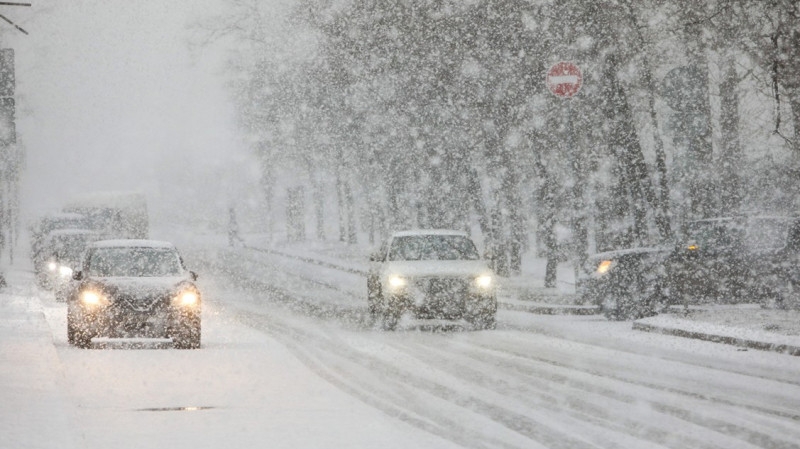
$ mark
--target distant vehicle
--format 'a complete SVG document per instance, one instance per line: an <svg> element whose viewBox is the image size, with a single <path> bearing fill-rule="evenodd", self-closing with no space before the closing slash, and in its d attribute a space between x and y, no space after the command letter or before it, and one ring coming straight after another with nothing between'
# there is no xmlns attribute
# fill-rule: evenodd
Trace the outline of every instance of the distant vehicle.
<svg viewBox="0 0 800 449"><path fill-rule="evenodd" d="M75 213L86 217L87 227L96 231L107 239L147 239L149 234L149 220L146 199L143 194L136 192L96 192L79 196L66 203L62 210L68 213Z"/></svg>
<svg viewBox="0 0 800 449"><path fill-rule="evenodd" d="M178 251L171 243L148 240L107 240L90 243L79 271L75 272L68 297L67 334L69 343L82 348L89 348L93 337L126 338L146 337L151 338L171 338L175 348L184 349L199 348L201 339L201 294L195 283L198 275L186 269Z"/></svg>
<svg viewBox="0 0 800 449"><path fill-rule="evenodd" d="M597 305L607 318L614 320L636 319L655 314L668 304L666 263L671 253L669 247L644 247L598 253L589 257L576 278L576 292L580 303Z"/></svg>
<svg viewBox="0 0 800 449"><path fill-rule="evenodd" d="M40 260L35 269L38 285L45 288L52 288L58 301L65 301L65 290L71 279L74 270L78 269L85 251L88 244L96 240L98 236L96 232L84 229L59 229L50 232L42 245Z"/></svg>
<svg viewBox="0 0 800 449"><path fill-rule="evenodd" d="M52 231L62 229L84 229L88 227L88 220L83 214L73 213L57 212L59 213L50 213L43 216L30 226L30 235L31 257L35 265L42 260L42 249L45 239Z"/></svg>
<svg viewBox="0 0 800 449"><path fill-rule="evenodd" d="M371 263L368 279L368 304L371 318L387 330L395 329L402 315L407 314L416 319L449 320L464 320L476 328L495 329L497 307L495 277L485 261L481 260L475 245L465 232L444 230L420 230L393 233L370 258Z"/></svg>

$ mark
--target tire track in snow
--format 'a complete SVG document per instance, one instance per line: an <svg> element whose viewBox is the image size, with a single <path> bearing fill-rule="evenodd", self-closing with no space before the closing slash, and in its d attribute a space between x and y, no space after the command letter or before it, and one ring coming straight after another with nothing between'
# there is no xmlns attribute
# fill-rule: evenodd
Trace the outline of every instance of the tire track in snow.
<svg viewBox="0 0 800 449"><path fill-rule="evenodd" d="M669 430L654 427L652 420L645 416L636 420L607 414L608 401L616 401L620 406L629 408L640 407L643 401L653 410L663 414L665 419L672 418L716 432L723 439L735 438L758 447L781 448L796 448L800 446L775 437L766 431L762 431L745 426L761 418L758 413L765 413L769 415L766 423L760 423L757 427L783 425L782 434L790 434L789 441L800 441L800 430L791 422L797 420L797 416L758 407L753 407L715 398L692 396L692 403L683 404L685 392L615 377L611 377L576 369L562 364L549 364L557 370L537 369L534 364L549 363L540 359L526 360L515 354L498 355L498 348L503 345L481 347L460 342L464 349L455 351L451 348L415 345L407 350L410 355L422 358L430 363L449 363L451 372L472 373L470 378L478 380L482 387L496 389L503 393L501 387L510 385L512 390L521 389L518 393L523 397L546 398L550 403L533 402L532 406L553 408L556 412L565 410L553 407L554 403L566 404L576 418L607 425L620 431L636 429L636 435L669 447L672 435ZM711 418L693 410L704 406L704 402L711 402L715 408L721 405L748 410L747 416L737 416L736 421ZM706 447L705 442L695 441L681 441L680 447ZM469 359L469 364L460 358L447 358L453 351ZM559 396L552 395L552 381L560 385ZM653 391L644 391L639 397L629 393L633 390L655 390L657 397L653 397ZM492 370L502 366L502 376L493 375ZM669 395L676 396L681 400L681 407L672 404L677 401ZM601 386L609 380L620 387ZM592 379L577 379L588 377L599 377L599 382ZM513 359L520 359L523 363L512 363ZM397 347L402 349L406 346L398 342ZM789 419L778 422L776 418Z"/></svg>

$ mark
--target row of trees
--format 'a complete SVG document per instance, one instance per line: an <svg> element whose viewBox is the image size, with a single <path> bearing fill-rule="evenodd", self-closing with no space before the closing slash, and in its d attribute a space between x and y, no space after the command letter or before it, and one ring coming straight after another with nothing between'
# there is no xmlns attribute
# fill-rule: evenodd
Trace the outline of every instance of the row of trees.
<svg viewBox="0 0 800 449"><path fill-rule="evenodd" d="M644 0L579 1L458 0L299 0L282 28L268 22L272 14L256 0L230 0L228 18L203 27L207 37L229 36L238 50L231 81L243 126L262 165L264 198L271 209L281 172L289 167L307 183L316 217L318 238L325 238L325 193L335 188L340 240L354 242L362 228L371 240L398 228L421 227L469 228L475 219L501 274L519 273L523 251L531 247L548 258L548 284L555 283L555 263L567 253L580 263L590 251L648 244L669 239L684 220L753 209L793 211L800 175L800 3L795 0ZM560 60L572 60L584 68L584 89L568 101L549 94L543 80L547 67ZM560 239L558 229L568 229L569 239Z"/></svg>

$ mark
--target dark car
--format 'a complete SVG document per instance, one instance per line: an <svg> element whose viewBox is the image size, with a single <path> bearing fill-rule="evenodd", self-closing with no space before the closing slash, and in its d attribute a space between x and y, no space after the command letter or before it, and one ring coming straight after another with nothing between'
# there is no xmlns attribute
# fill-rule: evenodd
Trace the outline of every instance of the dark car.
<svg viewBox="0 0 800 449"><path fill-rule="evenodd" d="M201 334L201 294L195 283L197 275L186 269L178 251L171 243L147 240L106 240L92 243L87 249L81 268L73 276L74 281L68 299L67 333L70 344L85 348L90 347L92 337L127 338L146 337L153 338L171 338L175 348L188 349L199 347Z"/></svg>
<svg viewBox="0 0 800 449"><path fill-rule="evenodd" d="M682 240L671 257L669 270L671 291L684 303L727 303L754 302L781 307L797 306L797 298L794 292L800 270L800 219L795 217L753 215L700 220L688 223Z"/></svg>
<svg viewBox="0 0 800 449"><path fill-rule="evenodd" d="M406 315L415 320L431 320L464 321L470 326L483 329L495 328L497 305L494 275L485 260L481 259L473 242L465 232L442 230L420 230L394 233L371 257L371 265L368 280L368 303L371 316L387 330L394 329L401 317Z"/></svg>
<svg viewBox="0 0 800 449"><path fill-rule="evenodd" d="M668 247L626 249L593 255L587 261L578 277L576 288L581 301L597 304L610 319L637 318L655 313L661 308L673 304L688 306L693 304L759 302L766 306L800 307L800 219L794 217L750 215L752 216L722 217L688 222L674 244Z"/></svg>
<svg viewBox="0 0 800 449"><path fill-rule="evenodd" d="M598 253L589 257L578 274L576 281L576 292L580 303L597 305L607 318L615 320L634 319L656 314L659 310L667 305L669 300L667 286L668 275L666 267L672 252L670 247L643 247Z"/></svg>

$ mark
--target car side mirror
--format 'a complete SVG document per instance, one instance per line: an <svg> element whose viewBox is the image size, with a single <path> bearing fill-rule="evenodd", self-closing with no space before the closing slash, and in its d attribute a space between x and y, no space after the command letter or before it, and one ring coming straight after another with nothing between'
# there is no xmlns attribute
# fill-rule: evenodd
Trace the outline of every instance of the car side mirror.
<svg viewBox="0 0 800 449"><path fill-rule="evenodd" d="M82 271L75 271L74 273L73 271L72 278L74 280L79 281L83 279L83 276Z"/></svg>
<svg viewBox="0 0 800 449"><path fill-rule="evenodd" d="M193 271L189 271L189 274L192 281L196 281L198 278L198 274Z"/></svg>
<svg viewBox="0 0 800 449"><path fill-rule="evenodd" d="M377 251L370 254L369 259L370 262L383 262L384 258L382 253L378 251Z"/></svg>

